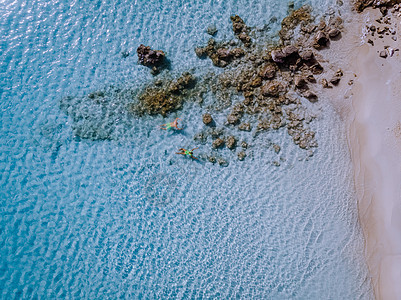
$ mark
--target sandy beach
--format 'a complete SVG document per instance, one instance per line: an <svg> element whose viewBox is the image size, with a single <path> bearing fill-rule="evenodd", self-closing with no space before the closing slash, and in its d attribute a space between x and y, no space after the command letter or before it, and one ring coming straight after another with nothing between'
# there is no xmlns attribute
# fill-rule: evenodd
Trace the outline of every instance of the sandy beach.
<svg viewBox="0 0 401 300"><path fill-rule="evenodd" d="M384 19L379 9L370 8L361 13L352 12L352 16L345 25L343 37L339 43L333 43L328 51L330 56L338 60L345 74L344 79L340 84L340 90L330 91L333 104L346 121L348 126L348 142L354 169L354 178L358 201L359 217L365 238L365 253L376 299L401 299L401 171L401 84L401 60L399 48L401 48L401 26L399 12L389 13ZM380 34L385 27L389 28Z"/></svg>

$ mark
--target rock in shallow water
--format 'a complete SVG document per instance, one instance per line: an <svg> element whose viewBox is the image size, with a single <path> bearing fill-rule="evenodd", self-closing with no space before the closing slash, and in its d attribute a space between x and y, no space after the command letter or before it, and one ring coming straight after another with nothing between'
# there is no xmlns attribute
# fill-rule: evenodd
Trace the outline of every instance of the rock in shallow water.
<svg viewBox="0 0 401 300"><path fill-rule="evenodd" d="M163 64L165 59L165 55L163 51L159 50L152 50L150 46L146 46L142 44L137 48L138 59L140 64L151 67L155 66L157 67Z"/></svg>
<svg viewBox="0 0 401 300"><path fill-rule="evenodd" d="M215 25L213 24L211 25L209 25L206 30L207 34L212 35L210 36L214 36L218 31Z"/></svg>
<svg viewBox="0 0 401 300"><path fill-rule="evenodd" d="M224 145L224 140L220 138L218 138L214 140L212 144L212 147L215 149L222 148Z"/></svg>
<svg viewBox="0 0 401 300"><path fill-rule="evenodd" d="M234 149L236 147L236 143L237 141L235 137L233 136L229 136L227 139L226 144L227 148L232 149Z"/></svg>
<svg viewBox="0 0 401 300"><path fill-rule="evenodd" d="M247 154L243 151L240 151L237 155L239 160L242 161L245 159L246 155Z"/></svg>
<svg viewBox="0 0 401 300"><path fill-rule="evenodd" d="M205 113L202 118L203 123L206 125L211 125L213 123L213 119L211 115L209 113Z"/></svg>

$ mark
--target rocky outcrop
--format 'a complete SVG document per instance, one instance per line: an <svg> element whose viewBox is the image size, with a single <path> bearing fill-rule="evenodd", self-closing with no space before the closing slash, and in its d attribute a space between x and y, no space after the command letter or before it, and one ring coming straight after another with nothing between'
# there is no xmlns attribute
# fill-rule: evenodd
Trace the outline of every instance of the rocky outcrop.
<svg viewBox="0 0 401 300"><path fill-rule="evenodd" d="M162 50L152 50L150 46L146 46L142 44L137 48L138 62L141 64L148 67L152 68L152 70L154 74L158 73L160 69L166 61L165 54Z"/></svg>
<svg viewBox="0 0 401 300"><path fill-rule="evenodd" d="M401 3L401 0L354 0L354 8L355 8L357 12L361 12L368 7L374 7L372 8L383 7L390 7L396 4Z"/></svg>

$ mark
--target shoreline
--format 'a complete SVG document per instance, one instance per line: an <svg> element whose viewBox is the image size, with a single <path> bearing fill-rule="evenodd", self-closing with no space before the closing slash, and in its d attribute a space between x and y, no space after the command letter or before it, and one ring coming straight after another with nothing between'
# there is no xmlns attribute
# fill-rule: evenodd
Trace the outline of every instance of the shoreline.
<svg viewBox="0 0 401 300"><path fill-rule="evenodd" d="M401 17L393 15L388 25L375 22L382 15L378 9L367 8L362 14L352 11L342 39L328 50L329 56L341 60L342 67L346 74L337 91L328 91L332 103L347 124L347 137L354 173L354 181L358 204L359 220L364 234L365 244L365 255L376 299L401 299L401 143L401 102L398 97L401 93L401 86L396 84L401 82L401 68L400 51L394 51L392 57L390 51L401 47ZM372 25L393 27L397 33L385 35L381 38L367 29ZM389 45L388 56L384 58L378 55Z"/></svg>

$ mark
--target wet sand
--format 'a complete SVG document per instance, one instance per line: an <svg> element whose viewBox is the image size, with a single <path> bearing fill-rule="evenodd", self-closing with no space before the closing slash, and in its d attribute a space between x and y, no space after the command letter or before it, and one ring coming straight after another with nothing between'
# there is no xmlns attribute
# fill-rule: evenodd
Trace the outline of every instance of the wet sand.
<svg viewBox="0 0 401 300"><path fill-rule="evenodd" d="M348 142L354 169L355 186L358 199L359 218L365 237L365 253L376 299L401 299L401 60L400 51L395 51L390 58L391 49L401 48L401 17L392 16L389 24L381 24L375 21L381 16L379 10L368 9L359 15L355 11L345 26L345 31L340 42L332 44L327 54L338 61L345 74L339 88L328 92L334 105L348 124ZM377 27L389 27L395 29L396 33L385 34L380 39L376 31L373 37L366 26L370 27L373 23ZM386 46L390 46L387 59L378 55ZM367 43L368 39L372 39L374 46Z"/></svg>

